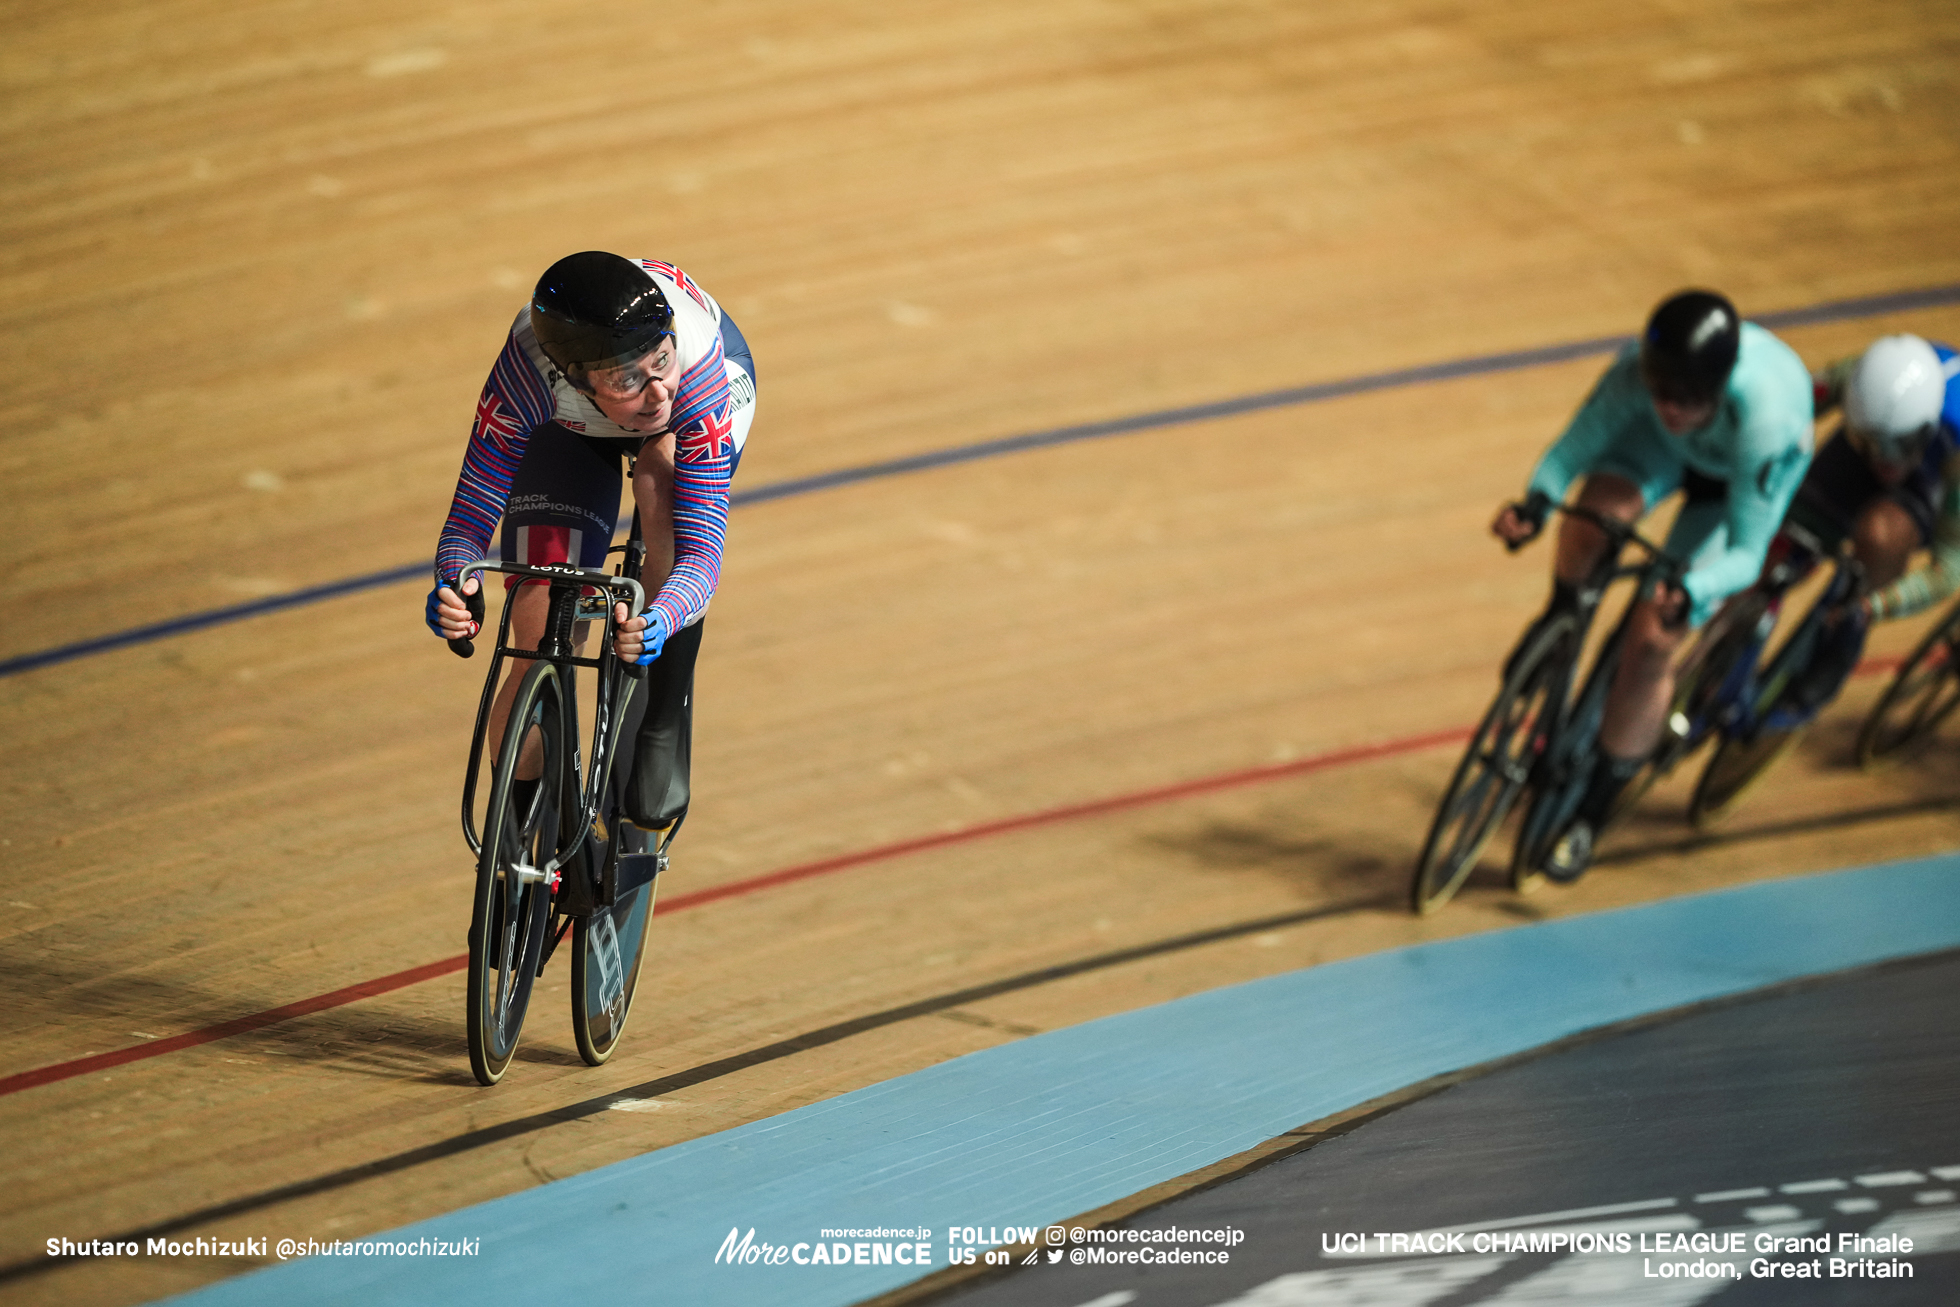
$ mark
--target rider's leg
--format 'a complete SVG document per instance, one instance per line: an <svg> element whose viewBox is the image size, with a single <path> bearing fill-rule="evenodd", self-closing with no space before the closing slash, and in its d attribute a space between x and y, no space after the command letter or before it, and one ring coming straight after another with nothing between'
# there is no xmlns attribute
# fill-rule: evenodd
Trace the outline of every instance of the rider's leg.
<svg viewBox="0 0 1960 1307"><path fill-rule="evenodd" d="M1560 518L1555 565L1555 580L1574 588L1585 579L1608 546L1606 534L1592 523L1572 515L1565 515ZM1647 507L1641 487L1626 476L1607 472L1596 472L1587 478L1577 501L1578 505L1624 523L1632 523L1643 515Z"/></svg>
<svg viewBox="0 0 1960 1307"><path fill-rule="evenodd" d="M1930 521L1923 521L1900 499L1881 495L1873 498L1858 514L1850 532L1854 552L1862 571L1862 588L1850 596L1854 600L1893 581L1904 572L1912 552L1930 537ZM1862 606L1851 602L1830 617L1808 664L1790 690L1787 704L1804 720L1831 701L1854 669L1863 653L1870 621Z"/></svg>
<svg viewBox="0 0 1960 1307"><path fill-rule="evenodd" d="M549 586L541 582L525 582L509 593L507 602L512 604L509 647L519 649L535 649L542 639L549 611ZM493 747L502 739L506 720L524 674L529 669L530 659L512 659L507 668L503 682L492 705L486 737ZM516 773L517 779L536 780L542 771L542 745L534 733L526 741L520 755ZM589 622L578 622L574 630L574 650L584 657Z"/></svg>
<svg viewBox="0 0 1960 1307"><path fill-rule="evenodd" d="M501 558L536 566L563 562L586 568L603 568L618 512L623 444L584 437L552 421L532 431L514 478L500 534ZM549 587L543 582L525 582L507 593L512 608L509 647L535 650L543 634L549 610ZM509 710L531 660L514 659L493 704L486 737L493 749L501 739ZM541 743L534 737L526 742L516 775L522 779L537 779L542 769ZM584 654L587 623L579 623L574 632L575 651Z"/></svg>
<svg viewBox="0 0 1960 1307"><path fill-rule="evenodd" d="M626 774L622 807L632 823L648 831L666 828L686 812L690 796L692 699L694 674L704 623L696 622L669 639L660 657L647 667L644 680L645 711L635 735L631 768Z"/></svg>
<svg viewBox="0 0 1960 1307"><path fill-rule="evenodd" d="M1902 575L1913 550L1921 546L1923 533L1912 513L1895 498L1883 497L1874 500L1858 518L1852 533L1855 552L1864 572L1866 585L1873 590L1885 586Z"/></svg>
<svg viewBox="0 0 1960 1307"><path fill-rule="evenodd" d="M1601 727L1600 747L1608 759L1639 763L1651 754L1660 737L1674 691L1673 661L1686 633L1686 624L1672 628L1662 620L1659 608L1648 598L1636 603Z"/></svg>
<svg viewBox="0 0 1960 1307"><path fill-rule="evenodd" d="M1635 602L1601 726L1597 761L1578 814L1596 829L1606 820L1619 796L1656 748L1674 698L1674 661L1688 630L1710 615L1707 610L1687 614L1690 620L1670 627L1650 595ZM1691 472L1683 476L1684 502L1666 543L1667 552L1692 564L1703 554L1719 552L1726 546L1726 485ZM1698 606L1712 611L1713 600Z"/></svg>
<svg viewBox="0 0 1960 1307"><path fill-rule="evenodd" d="M1610 543L1605 533L1591 522L1567 513L1560 517L1555 555L1552 593L1544 612L1534 621L1502 672L1507 680L1514 670L1515 660L1531 646L1539 630L1560 616L1577 609L1579 585L1592 570ZM1634 522L1645 512L1645 497L1639 486L1626 476L1608 472L1596 472L1587 477L1576 502L1581 506L1621 522Z"/></svg>

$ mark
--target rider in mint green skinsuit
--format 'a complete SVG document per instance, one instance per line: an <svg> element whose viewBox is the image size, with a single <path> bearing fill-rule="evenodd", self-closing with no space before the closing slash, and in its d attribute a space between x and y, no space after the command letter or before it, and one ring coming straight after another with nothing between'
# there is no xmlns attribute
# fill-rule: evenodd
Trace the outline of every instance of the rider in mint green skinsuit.
<svg viewBox="0 0 1960 1307"><path fill-rule="evenodd" d="M1638 346L1623 348L1565 431L1540 459L1528 488L1557 503L1579 475L1613 473L1638 486L1650 512L1688 477L1689 496L1665 544L1670 554L1690 562L1684 586L1691 602L1690 625L1702 624L1725 597L1751 584L1759 574L1768 548L1812 456L1812 386L1809 372L1795 352L1764 328L1744 321L1737 360L1713 420L1682 437L1663 429L1640 374Z"/></svg>
<svg viewBox="0 0 1960 1307"><path fill-rule="evenodd" d="M1503 506L1490 529L1514 549L1533 538L1576 480L1585 477L1577 500L1589 513L1631 524L1679 489L1685 498L1665 548L1688 568L1678 587L1663 582L1635 597L1627 619L1626 638L1599 728L1596 755L1576 813L1532 870L1569 882L1588 866L1596 833L1659 741L1674 690L1674 663L1687 629L1710 617L1723 599L1756 581L1773 538L1811 459L1813 402L1812 378L1796 354L1764 328L1741 321L1730 301L1713 291L1686 290L1657 306L1639 339L1615 358L1565 431L1540 459L1523 502ZM1578 587L1607 549L1607 536L1584 518L1569 516L1560 521L1552 600L1542 622L1578 605Z"/></svg>

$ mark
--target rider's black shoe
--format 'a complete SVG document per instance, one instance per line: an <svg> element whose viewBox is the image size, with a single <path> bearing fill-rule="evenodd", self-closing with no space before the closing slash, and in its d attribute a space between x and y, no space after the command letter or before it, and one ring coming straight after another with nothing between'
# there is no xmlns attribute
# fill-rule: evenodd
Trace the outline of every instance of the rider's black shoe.
<svg viewBox="0 0 1960 1307"><path fill-rule="evenodd" d="M1579 816L1567 827L1546 857L1542 869L1548 879L1564 884L1575 882L1589 867L1592 860L1595 834L1592 822L1584 816Z"/></svg>
<svg viewBox="0 0 1960 1307"><path fill-rule="evenodd" d="M1602 753L1596 759L1593 772L1574 818L1546 856L1543 871L1549 879L1562 883L1575 882L1590 866L1598 836L1614 813L1614 809L1627 786L1646 763L1646 759L1621 759Z"/></svg>

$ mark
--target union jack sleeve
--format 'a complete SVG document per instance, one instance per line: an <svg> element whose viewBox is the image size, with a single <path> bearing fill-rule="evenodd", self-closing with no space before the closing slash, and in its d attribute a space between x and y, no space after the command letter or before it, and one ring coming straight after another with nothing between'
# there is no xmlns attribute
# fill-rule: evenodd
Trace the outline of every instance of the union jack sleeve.
<svg viewBox="0 0 1960 1307"><path fill-rule="evenodd" d="M512 335L508 338L481 393L451 508L439 538L436 559L437 582L453 585L463 566L486 555L531 432L551 418L554 407L549 386Z"/></svg>
<svg viewBox="0 0 1960 1307"><path fill-rule="evenodd" d="M651 605L665 617L669 636L703 614L717 586L725 543L734 452L732 398L718 335L707 354L683 372L669 425L675 432L675 474L674 481L675 567Z"/></svg>

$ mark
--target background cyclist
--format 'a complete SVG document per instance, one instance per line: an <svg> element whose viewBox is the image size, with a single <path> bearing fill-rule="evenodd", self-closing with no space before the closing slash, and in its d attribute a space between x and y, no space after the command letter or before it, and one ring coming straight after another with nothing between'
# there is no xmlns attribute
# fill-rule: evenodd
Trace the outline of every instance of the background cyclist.
<svg viewBox="0 0 1960 1307"><path fill-rule="evenodd" d="M1865 588L1846 615L1829 630L1824 643L1792 691L1791 710L1806 718L1831 700L1859 659L1870 622L1915 614L1960 588L1960 486L1954 462L1960 427L1960 363L1953 349L1908 334L1876 340L1863 354L1836 361L1817 374L1814 393L1820 414L1842 405L1844 422L1819 452L1792 503L1788 519L1810 546L1834 555L1847 537L1862 568ZM1906 567L1914 550L1933 548L1931 564L1907 574ZM1815 559L1792 539L1790 547L1799 577Z"/></svg>
<svg viewBox="0 0 1960 1307"><path fill-rule="evenodd" d="M619 509L622 461L631 465L633 496L649 552L641 579L651 603L641 616L624 612L614 648L620 657L651 664L625 805L630 819L651 830L671 823L687 805L693 668L700 641L700 622L718 583L727 520L729 484L754 419L754 365L747 342L716 301L673 265L588 250L551 265L513 324L481 394L452 506L440 537L426 621L445 639L477 635L484 612L474 577L461 595L455 583L462 566L484 555L500 517L505 521L499 548L505 561L603 567ZM548 594L542 583L527 580L512 596L512 646L535 648L543 632ZM520 678L520 663L499 690L487 738L497 740ZM542 762L534 749L519 765L519 777L535 781Z"/></svg>
<svg viewBox="0 0 1960 1307"><path fill-rule="evenodd" d="M1725 296L1691 289L1668 298L1652 314L1639 341L1620 351L1566 429L1539 459L1524 503L1505 505L1492 525L1493 532L1514 546L1533 538L1574 480L1585 477L1578 503L1619 521L1634 522L1678 489L1686 498L1665 547L1690 565L1681 587L1658 586L1637 600L1600 734L1597 764L1573 823L1554 846L1546 873L1571 880L1589 865L1594 835L1621 791L1656 746L1673 693L1672 661L1686 630L1706 620L1723 598L1757 580L1773 536L1811 458L1813 404L1811 376L1797 355L1765 328L1741 321ZM1605 534L1586 521L1567 516L1560 521L1550 614L1576 606L1577 588L1607 546Z"/></svg>

